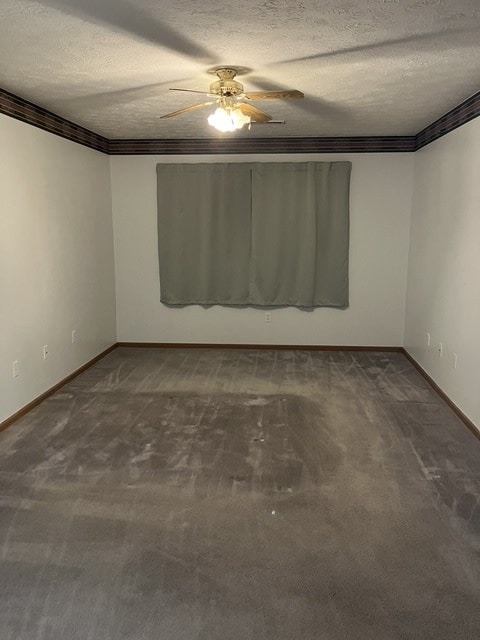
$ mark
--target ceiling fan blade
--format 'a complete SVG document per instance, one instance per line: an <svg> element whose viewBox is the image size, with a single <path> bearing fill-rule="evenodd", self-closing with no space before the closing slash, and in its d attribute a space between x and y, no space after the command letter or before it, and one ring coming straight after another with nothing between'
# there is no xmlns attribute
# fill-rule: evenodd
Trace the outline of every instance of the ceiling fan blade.
<svg viewBox="0 0 480 640"><path fill-rule="evenodd" d="M194 90L178 88L169 88L169 90L174 91L178 91L187 92L196 93L209 96L215 95L209 92L198 90Z"/></svg>
<svg viewBox="0 0 480 640"><path fill-rule="evenodd" d="M272 120L272 116L260 110L252 105L243 103L239 103L236 106L243 114L249 116L251 120L259 123L266 123Z"/></svg>
<svg viewBox="0 0 480 640"><path fill-rule="evenodd" d="M323 98L319 98L309 95L305 99L295 103L295 107L300 109L305 112L317 116L327 117L331 119L338 119L339 116L344 115L351 115L349 108L339 104L330 102ZM261 77L252 77L248 80L253 84L267 90L276 90L281 88L277 84Z"/></svg>
<svg viewBox="0 0 480 640"><path fill-rule="evenodd" d="M198 109L206 107L215 103L212 101L208 102L202 103L188 107L160 116L160 119L175 117L182 114L197 110Z"/></svg>
<svg viewBox="0 0 480 640"><path fill-rule="evenodd" d="M268 91L250 92L243 94L242 98L243 97L249 100L255 100L278 99L291 99L289 98L299 99L304 98L304 94L300 91L296 90L286 90L284 91Z"/></svg>
<svg viewBox="0 0 480 640"><path fill-rule="evenodd" d="M38 0L41 4L59 10L64 13L78 17L95 25L101 24L111 28L118 29L143 40L166 48L194 59L203 61L210 64L215 64L216 58L205 48L161 21L156 17L152 10L140 8L137 4L128 2L124 0Z"/></svg>

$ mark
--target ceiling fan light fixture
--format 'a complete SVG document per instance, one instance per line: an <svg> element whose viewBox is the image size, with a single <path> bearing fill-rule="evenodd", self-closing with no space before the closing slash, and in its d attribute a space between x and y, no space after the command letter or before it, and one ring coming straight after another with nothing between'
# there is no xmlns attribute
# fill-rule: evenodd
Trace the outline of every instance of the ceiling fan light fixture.
<svg viewBox="0 0 480 640"><path fill-rule="evenodd" d="M175 117L201 108L208 107L215 103L219 106L208 118L208 124L223 133L230 132L241 129L246 125L250 128L251 123L266 124L272 122L272 116L252 105L250 101L259 100L274 99L303 98L304 94L297 90L262 91L258 92L244 92L244 85L234 80L239 70L229 67L220 67L210 71L216 73L219 80L211 84L208 92L198 90L179 88L170 88L171 91L189 92L206 95L213 100L185 108L160 116L161 119ZM242 68L242 72L246 72L246 68Z"/></svg>
<svg viewBox="0 0 480 640"><path fill-rule="evenodd" d="M219 107L215 111L215 112L208 117L208 123L219 131L224 133L227 132L232 132L242 128L245 124L249 124L251 121L250 117L243 114L239 108L231 109Z"/></svg>
<svg viewBox="0 0 480 640"><path fill-rule="evenodd" d="M251 117L243 113L240 109L236 108L231 111L230 116L235 125L236 129L240 129L245 125L251 123Z"/></svg>

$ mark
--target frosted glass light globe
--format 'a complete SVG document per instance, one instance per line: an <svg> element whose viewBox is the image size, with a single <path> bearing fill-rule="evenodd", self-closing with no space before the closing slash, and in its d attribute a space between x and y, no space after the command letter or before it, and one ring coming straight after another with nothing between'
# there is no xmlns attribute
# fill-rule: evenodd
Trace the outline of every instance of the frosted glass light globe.
<svg viewBox="0 0 480 640"><path fill-rule="evenodd" d="M227 110L223 108L217 108L214 113L208 117L208 123L221 132L232 132L237 129L241 129L244 125L250 123L250 117L243 114L240 109Z"/></svg>

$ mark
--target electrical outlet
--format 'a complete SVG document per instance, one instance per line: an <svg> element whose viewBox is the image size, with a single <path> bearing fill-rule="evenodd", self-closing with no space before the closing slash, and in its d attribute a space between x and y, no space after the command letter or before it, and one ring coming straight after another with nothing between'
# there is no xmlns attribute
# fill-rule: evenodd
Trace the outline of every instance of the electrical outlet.
<svg viewBox="0 0 480 640"><path fill-rule="evenodd" d="M19 368L19 364L18 360L16 360L12 362L12 378L16 378L19 377L20 373Z"/></svg>
<svg viewBox="0 0 480 640"><path fill-rule="evenodd" d="M71 333L71 340L72 344L76 342L77 340L76 330L74 328Z"/></svg>
<svg viewBox="0 0 480 640"><path fill-rule="evenodd" d="M48 345L44 345L43 348L43 358L44 360L48 359L49 355L49 350Z"/></svg>
<svg viewBox="0 0 480 640"><path fill-rule="evenodd" d="M265 312L265 323L271 323L271 313L272 312L269 311Z"/></svg>
<svg viewBox="0 0 480 640"><path fill-rule="evenodd" d="M440 342L438 346L438 354L441 359L443 355L443 344Z"/></svg>
<svg viewBox="0 0 480 640"><path fill-rule="evenodd" d="M454 353L453 356L452 365L453 369L457 369L458 357L456 353Z"/></svg>
<svg viewBox="0 0 480 640"><path fill-rule="evenodd" d="M431 343L431 335L428 331L426 335L427 339L427 346L430 347Z"/></svg>

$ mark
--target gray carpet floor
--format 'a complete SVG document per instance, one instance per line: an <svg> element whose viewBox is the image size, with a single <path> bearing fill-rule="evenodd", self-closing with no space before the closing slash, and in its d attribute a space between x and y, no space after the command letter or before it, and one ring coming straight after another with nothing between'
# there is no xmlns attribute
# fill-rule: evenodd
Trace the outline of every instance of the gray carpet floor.
<svg viewBox="0 0 480 640"><path fill-rule="evenodd" d="M0 435L0 640L414 640L476 639L480 637L480 442L462 425L401 354L248 350L117 349L62 389Z"/></svg>

